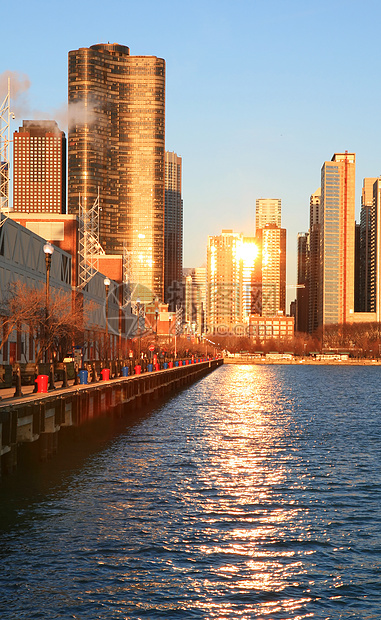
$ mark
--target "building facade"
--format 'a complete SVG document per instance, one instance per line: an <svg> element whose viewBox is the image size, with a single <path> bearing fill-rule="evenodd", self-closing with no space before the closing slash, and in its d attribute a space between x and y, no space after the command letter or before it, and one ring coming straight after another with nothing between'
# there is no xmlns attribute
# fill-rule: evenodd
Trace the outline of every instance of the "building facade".
<svg viewBox="0 0 381 620"><path fill-rule="evenodd" d="M269 224L278 226L280 229L281 225L281 199L260 198L256 200L255 225L256 231L263 228Z"/></svg>
<svg viewBox="0 0 381 620"><path fill-rule="evenodd" d="M297 282L296 315L296 331L306 333L308 332L309 286L309 233L298 233L297 242Z"/></svg>
<svg viewBox="0 0 381 620"><path fill-rule="evenodd" d="M239 233L235 233L231 230L223 230L220 236L208 236L207 261L207 305L206 330L210 333L226 333L232 330L234 326L247 322L250 314L252 301L251 286L254 276L256 258L258 253L256 244L253 238L247 238ZM250 292L246 291L249 286Z"/></svg>
<svg viewBox="0 0 381 620"><path fill-rule="evenodd" d="M259 251L259 258L258 265L260 268L256 270L256 285L260 287L261 301L260 315L265 316L273 316L286 311L286 230L274 224L267 224L264 228L257 230L256 240Z"/></svg>
<svg viewBox="0 0 381 620"><path fill-rule="evenodd" d="M165 171L165 60L152 56L131 56L128 47L116 44L99 44L69 52L69 149L68 166L69 186L68 207L69 213L78 213L80 202L84 210L90 209L99 196L100 209L99 240L106 254L123 254L123 249L129 253L129 278L134 284L135 295L147 302L156 296L163 300L164 288L164 193Z"/></svg>
<svg viewBox="0 0 381 620"><path fill-rule="evenodd" d="M318 319L318 325L335 324L344 324L353 320L354 308L354 259L355 231L355 154L346 152L334 154L331 161L326 161L323 165L321 173L321 212L320 235L320 273Z"/></svg>
<svg viewBox="0 0 381 620"><path fill-rule="evenodd" d="M308 332L313 333L317 330L318 326L319 292L320 284L320 233L321 211L321 191L320 187L310 196L309 239L309 249L308 272L309 287L308 292Z"/></svg>
<svg viewBox="0 0 381 620"><path fill-rule="evenodd" d="M164 296L165 302L169 304L169 311L175 311L175 298L174 291L182 281L182 273L183 267L182 263L183 251L183 211L182 188L182 158L175 153L166 151L165 156L165 224L164 247Z"/></svg>
<svg viewBox="0 0 381 620"><path fill-rule="evenodd" d="M359 296L358 306L355 311L366 312L370 312L372 307L371 296L371 276L372 254L372 219L374 223L375 210L373 208L373 199L374 185L377 179L375 178L364 178L363 183L361 202L360 223L359 260L359 278L358 280Z"/></svg>
<svg viewBox="0 0 381 620"><path fill-rule="evenodd" d="M17 212L30 213L52 213L61 214L66 212L66 140L65 133L61 131L55 121L33 121L25 120L21 128L13 134L13 210Z"/></svg>
<svg viewBox="0 0 381 620"><path fill-rule="evenodd" d="M207 286L206 283L206 267L187 269L184 275L185 283L185 314L184 319L189 331L197 336L201 336L205 330L206 293Z"/></svg>

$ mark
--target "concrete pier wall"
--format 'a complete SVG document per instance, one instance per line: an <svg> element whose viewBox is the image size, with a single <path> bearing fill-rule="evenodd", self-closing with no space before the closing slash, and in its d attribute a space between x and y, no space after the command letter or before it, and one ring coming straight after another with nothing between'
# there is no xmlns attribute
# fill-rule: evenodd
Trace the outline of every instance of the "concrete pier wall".
<svg viewBox="0 0 381 620"><path fill-rule="evenodd" d="M224 360L218 359L152 372L113 379L85 385L79 385L43 394L34 394L5 403L0 403L0 444L1 474L12 473L17 467L17 452L21 444L38 442L39 446L39 456L41 460L48 460L57 450L60 430L66 427L80 426L102 417L113 416L123 417L136 408L153 403L158 399L179 391L215 369L222 364Z"/></svg>

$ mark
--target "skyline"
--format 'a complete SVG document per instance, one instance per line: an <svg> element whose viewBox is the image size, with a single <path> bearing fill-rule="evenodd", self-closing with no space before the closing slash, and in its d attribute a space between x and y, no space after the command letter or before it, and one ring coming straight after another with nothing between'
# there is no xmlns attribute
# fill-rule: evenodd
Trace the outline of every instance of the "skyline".
<svg viewBox="0 0 381 620"><path fill-rule="evenodd" d="M166 60L166 150L176 152L183 160L184 236L184 267L198 267L206 261L207 236L220 234L222 229L230 228L249 236L254 234L255 202L258 198L280 198L282 202L282 226L287 229L287 285L295 284L297 233L308 230L309 199L319 186L321 166L336 152L356 152L356 220L359 221L362 179L379 175L381 159L377 152L377 121L376 104L379 87L376 78L377 46L376 23L381 11L375 2L356 3L339 1L310 6L295 1L285 5L281 2L237 2L232 6L226 2L198 2L179 8L169 0L158 6L150 1L128 8L112 0L106 14L99 3L74 4L69 0L64 13L54 5L46 14L40 1L32 7L24 2L9 9L9 24L17 19L17 27L4 30L4 45L9 53L0 64L0 72L13 71L27 76L31 83L22 111L17 105L11 133L25 120L54 118L66 130L58 117L67 104L67 65L69 50L109 41L128 46L133 55L153 55ZM295 291L288 288L288 302L295 297ZM359 33L366 33L358 46Z"/></svg>

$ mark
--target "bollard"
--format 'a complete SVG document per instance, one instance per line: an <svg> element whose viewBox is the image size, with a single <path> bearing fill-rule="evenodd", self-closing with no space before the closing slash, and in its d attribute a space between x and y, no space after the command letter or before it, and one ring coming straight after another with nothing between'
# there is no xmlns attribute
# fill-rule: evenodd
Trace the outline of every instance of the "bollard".
<svg viewBox="0 0 381 620"><path fill-rule="evenodd" d="M70 386L68 386L67 372L67 368L65 362L63 365L63 379L62 388L66 388Z"/></svg>
<svg viewBox="0 0 381 620"><path fill-rule="evenodd" d="M103 368L101 371L102 380L106 381L110 379L110 369L108 368Z"/></svg>
<svg viewBox="0 0 381 620"><path fill-rule="evenodd" d="M134 369L136 375L141 374L141 366L138 364L137 364Z"/></svg>
<svg viewBox="0 0 381 620"><path fill-rule="evenodd" d="M129 374L129 367L127 366L123 366L122 369L122 375L123 377L127 377Z"/></svg>
<svg viewBox="0 0 381 620"><path fill-rule="evenodd" d="M80 384L87 384L88 382L88 371L84 369L81 369L79 372L79 380Z"/></svg>
<svg viewBox="0 0 381 620"><path fill-rule="evenodd" d="M55 390L54 375L54 368L53 364L50 365L49 374L49 385L48 390L51 391Z"/></svg>
<svg viewBox="0 0 381 620"><path fill-rule="evenodd" d="M38 367L37 363L35 367L34 378L34 388L32 393L37 393L37 384L36 382L38 374Z"/></svg>
<svg viewBox="0 0 381 620"><path fill-rule="evenodd" d="M17 397L22 397L23 395L22 391L21 390L21 373L20 368L21 367L17 366L15 376L16 374L16 387L14 395L15 399Z"/></svg>
<svg viewBox="0 0 381 620"><path fill-rule="evenodd" d="M37 391L37 393L47 393L48 391L48 383L49 377L46 375L38 375L36 379Z"/></svg>
<svg viewBox="0 0 381 620"><path fill-rule="evenodd" d="M92 378L91 382L94 383L98 382L97 372L96 370L95 363L93 363L91 367L92 371Z"/></svg>
<svg viewBox="0 0 381 620"><path fill-rule="evenodd" d="M74 381L73 385L77 385L79 384L78 371L78 364L75 364L74 367Z"/></svg>

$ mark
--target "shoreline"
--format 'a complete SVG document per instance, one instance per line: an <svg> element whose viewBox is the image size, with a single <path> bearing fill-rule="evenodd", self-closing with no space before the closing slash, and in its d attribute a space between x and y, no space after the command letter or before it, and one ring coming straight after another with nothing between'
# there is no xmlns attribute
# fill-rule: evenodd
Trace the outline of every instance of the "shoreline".
<svg viewBox="0 0 381 620"><path fill-rule="evenodd" d="M344 366L342 365L353 366L381 366L381 360L371 359L350 359L342 360L338 359L330 360L325 359L323 360L317 360L313 358L308 358L280 359L266 359L252 358L248 359L246 358L224 357L224 364L265 365L337 365Z"/></svg>

